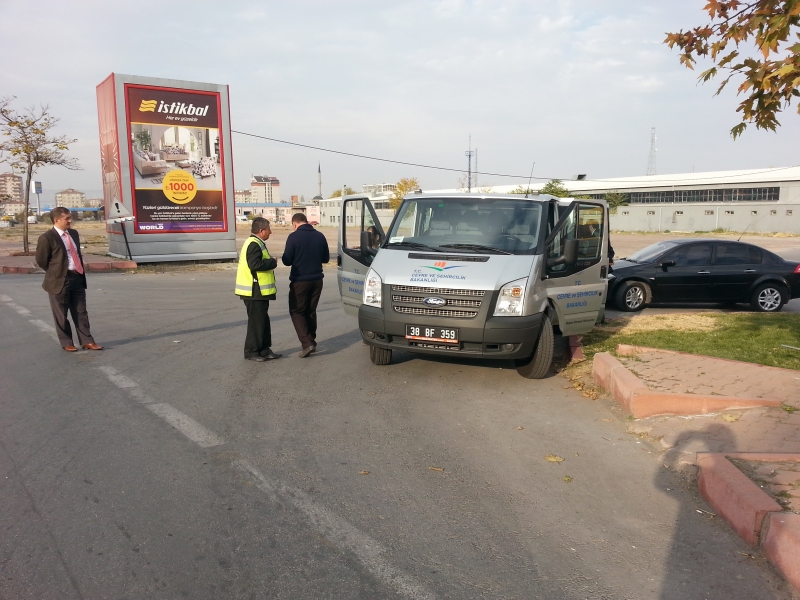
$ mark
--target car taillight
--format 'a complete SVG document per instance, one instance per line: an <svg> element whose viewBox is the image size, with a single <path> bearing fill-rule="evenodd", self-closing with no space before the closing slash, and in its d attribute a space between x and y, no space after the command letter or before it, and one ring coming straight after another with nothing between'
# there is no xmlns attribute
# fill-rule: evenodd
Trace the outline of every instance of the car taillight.
<svg viewBox="0 0 800 600"><path fill-rule="evenodd" d="M798 264L795 269L794 272L796 274L800 274L800 264Z"/></svg>

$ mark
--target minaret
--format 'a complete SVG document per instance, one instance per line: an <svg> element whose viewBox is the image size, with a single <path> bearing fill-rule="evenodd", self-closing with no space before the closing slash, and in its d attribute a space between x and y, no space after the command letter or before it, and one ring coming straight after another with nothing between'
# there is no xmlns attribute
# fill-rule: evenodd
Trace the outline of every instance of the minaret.
<svg viewBox="0 0 800 600"><path fill-rule="evenodd" d="M319 189L318 193L319 197L322 197L322 189L321 170L321 166L319 162L318 164L318 189Z"/></svg>

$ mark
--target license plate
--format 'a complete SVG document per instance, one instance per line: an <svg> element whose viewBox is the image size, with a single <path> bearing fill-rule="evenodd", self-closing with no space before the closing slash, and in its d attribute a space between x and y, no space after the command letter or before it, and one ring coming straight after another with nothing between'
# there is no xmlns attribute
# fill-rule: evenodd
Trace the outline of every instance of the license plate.
<svg viewBox="0 0 800 600"><path fill-rule="evenodd" d="M406 333L405 338L410 340L429 341L451 344L458 344L459 334L459 330L457 329L432 326L428 326L406 325Z"/></svg>

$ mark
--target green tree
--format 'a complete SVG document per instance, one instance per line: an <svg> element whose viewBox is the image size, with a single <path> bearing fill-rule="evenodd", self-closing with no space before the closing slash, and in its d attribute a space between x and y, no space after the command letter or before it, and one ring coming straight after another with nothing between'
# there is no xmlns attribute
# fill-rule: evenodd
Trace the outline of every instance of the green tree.
<svg viewBox="0 0 800 600"><path fill-rule="evenodd" d="M397 182L395 191L393 193L389 198L390 208L396 211L399 207L405 195L412 192L420 189L420 188L417 178L402 178Z"/></svg>
<svg viewBox="0 0 800 600"><path fill-rule="evenodd" d="M612 214L616 214L618 207L628 205L629 201L628 194L617 192L609 192L604 195L604 198L608 205L609 210Z"/></svg>
<svg viewBox="0 0 800 600"><path fill-rule="evenodd" d="M571 197L571 193L562 182L561 180L553 179L543 186L539 191L540 194L549 194L558 197Z"/></svg>
<svg viewBox="0 0 800 600"><path fill-rule="evenodd" d="M341 197L342 195L342 189L338 189L336 190L330 194L329 198L334 198ZM345 194L348 195L356 194L357 192L351 188L346 186L345 190Z"/></svg>
<svg viewBox="0 0 800 600"><path fill-rule="evenodd" d="M52 135L51 131L60 120L50 114L48 105L27 108L19 112L10 107L15 97L0 98L0 161L8 163L14 171L24 175L24 215L30 212L30 192L32 175L41 167L48 165L62 166L71 170L81 169L76 159L68 157L65 153L76 139ZM23 219L23 252L29 252L28 228L27 219Z"/></svg>
<svg viewBox="0 0 800 600"><path fill-rule="evenodd" d="M740 0L708 0L703 10L709 14L710 22L687 31L668 33L664 42L671 48L677 47L680 52L680 63L693 70L698 58L710 58L714 66L701 73L698 78L703 83L723 74L722 81L715 94L719 94L733 77L741 80L736 94L745 96L735 111L741 113L741 122L731 128L731 134L735 140L752 122L756 128L775 131L778 126L777 113L790 106L794 98L800 95L800 41L789 45L789 38L793 33L800 40L800 0L758 0L747 2ZM742 48L747 45L756 51L754 57Z"/></svg>

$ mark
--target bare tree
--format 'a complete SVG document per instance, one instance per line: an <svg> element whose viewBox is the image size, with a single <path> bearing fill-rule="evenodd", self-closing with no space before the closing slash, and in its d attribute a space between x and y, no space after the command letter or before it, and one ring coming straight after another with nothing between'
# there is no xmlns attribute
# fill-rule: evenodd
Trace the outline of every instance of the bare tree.
<svg viewBox="0 0 800 600"><path fill-rule="evenodd" d="M63 136L52 136L51 131L60 120L51 115L49 105L41 105L37 108L32 106L19 112L11 107L15 96L0 98L0 162L7 162L14 171L24 175L24 208L23 252L29 252L28 228L27 216L29 212L30 190L32 177L39 167L48 165L61 166L71 170L81 170L78 160L65 155L69 145L78 140Z"/></svg>

